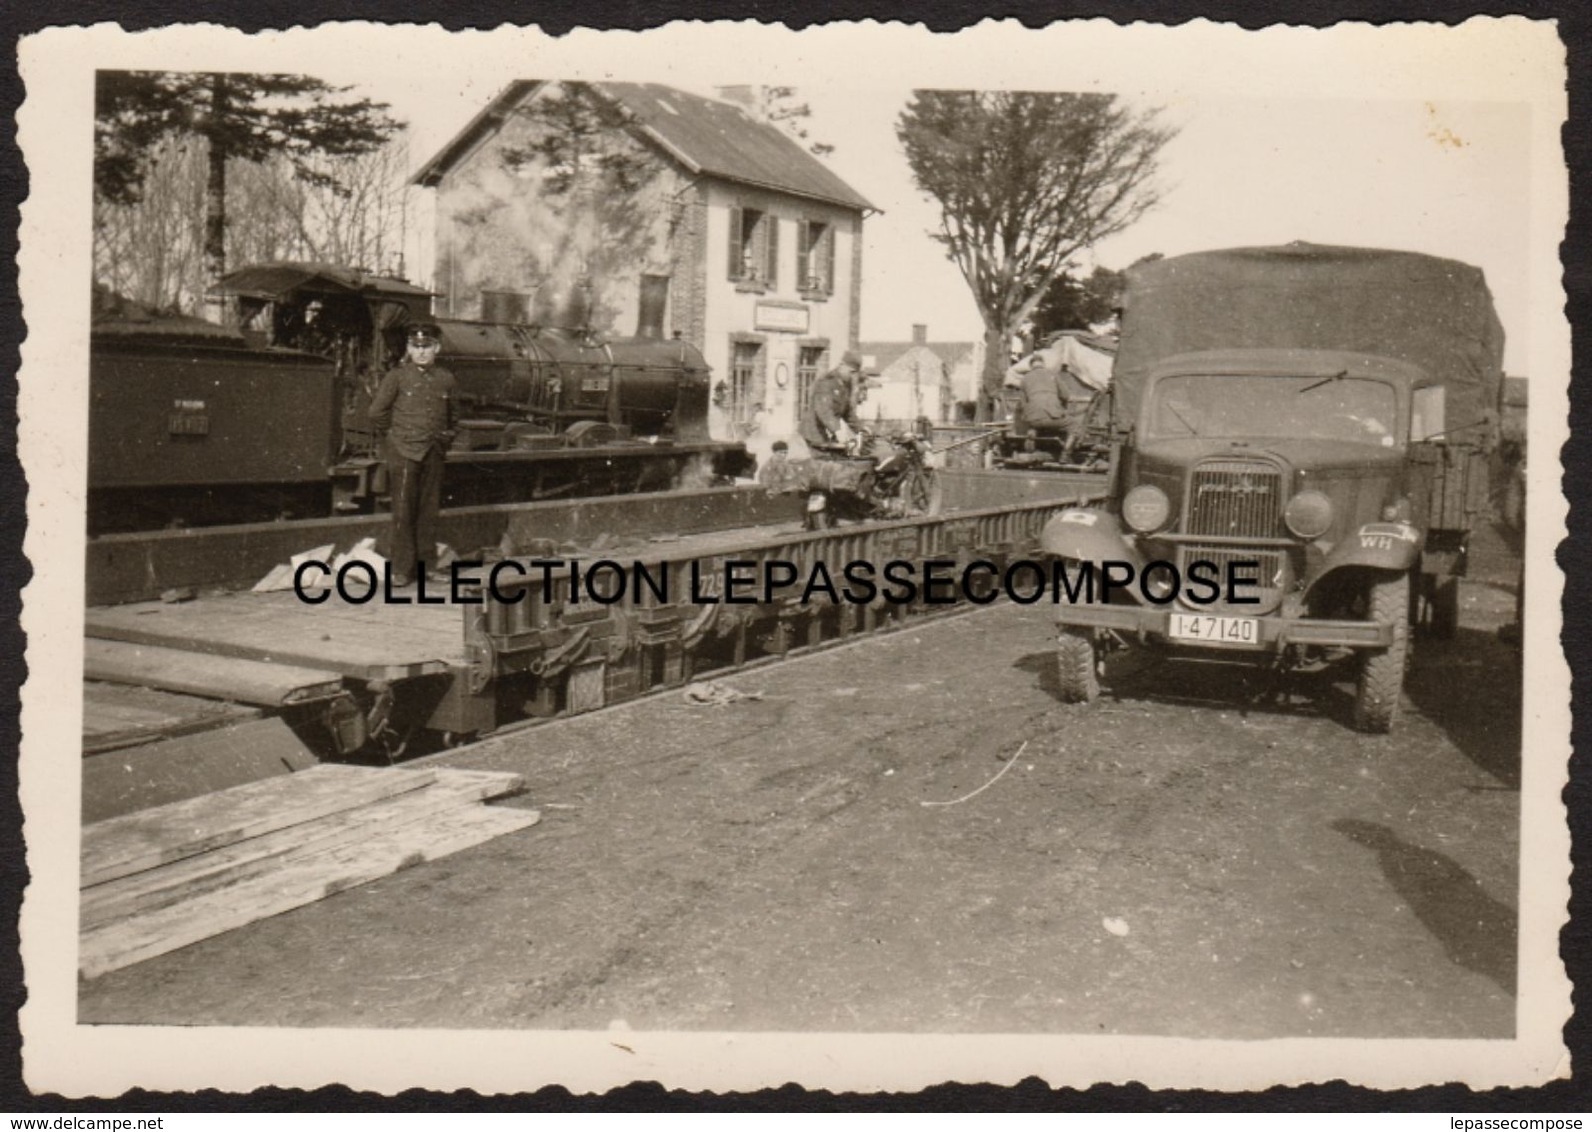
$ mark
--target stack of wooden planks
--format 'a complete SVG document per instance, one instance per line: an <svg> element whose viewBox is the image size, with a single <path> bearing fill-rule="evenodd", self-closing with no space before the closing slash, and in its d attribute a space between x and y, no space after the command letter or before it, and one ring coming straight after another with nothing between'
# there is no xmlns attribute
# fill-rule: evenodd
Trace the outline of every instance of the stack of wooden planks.
<svg viewBox="0 0 1592 1132"><path fill-rule="evenodd" d="M538 823L535 810L484 806L482 802L521 791L524 780L513 774L451 769L403 770L321 765L308 769L84 826L81 854L80 973L89 979L289 910L410 867Z"/></svg>

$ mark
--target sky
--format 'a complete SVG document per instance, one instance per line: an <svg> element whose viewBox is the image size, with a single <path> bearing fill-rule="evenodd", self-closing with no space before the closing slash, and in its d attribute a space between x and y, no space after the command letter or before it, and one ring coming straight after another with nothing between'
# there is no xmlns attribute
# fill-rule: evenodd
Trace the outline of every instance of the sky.
<svg viewBox="0 0 1592 1132"><path fill-rule="evenodd" d="M1156 109L1181 132L1161 153L1162 204L1130 228L1077 258L1084 272L1099 264L1119 270L1143 255L1304 241L1414 250L1461 260L1484 269L1506 331L1505 371L1526 374L1525 329L1528 319L1529 108L1523 104L1410 100L1276 99L1199 95L1167 102L1129 96L1134 107ZM893 127L911 92L906 87L832 86L798 89L813 111L806 124L812 137L836 146L827 163L882 211L865 222L862 340L906 340L914 323L925 323L933 340L970 340L980 336L981 324L964 279L929 234L938 227L938 207L917 191ZM360 84L360 91L390 103L394 115L411 123L411 164L417 166L449 140L501 86L487 77L434 74L421 78ZM424 283L430 266L428 190L416 190L416 234L409 273Z"/></svg>

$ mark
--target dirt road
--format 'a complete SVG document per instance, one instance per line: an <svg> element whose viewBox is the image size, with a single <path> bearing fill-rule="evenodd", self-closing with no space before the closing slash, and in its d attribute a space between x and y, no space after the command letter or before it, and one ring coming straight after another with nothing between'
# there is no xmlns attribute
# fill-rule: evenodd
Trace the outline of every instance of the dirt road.
<svg viewBox="0 0 1592 1132"><path fill-rule="evenodd" d="M1519 656L1493 637L1513 607L1514 560L1492 539L1478 551L1454 642L1419 644L1402 723L1393 736L1369 738L1351 731L1349 679L1297 683L1286 704L1262 704L1230 669L1120 668L1099 704L1064 706L1052 693L1050 624L1042 608L997 607L736 676L729 683L763 698L719 707L689 706L677 692L500 738L445 756L446 764L524 773L540 826L81 985L84 1022L465 1027L1114 1033L1243 1038L1290 1036L1503 1037L1513 1033L1519 760Z"/></svg>

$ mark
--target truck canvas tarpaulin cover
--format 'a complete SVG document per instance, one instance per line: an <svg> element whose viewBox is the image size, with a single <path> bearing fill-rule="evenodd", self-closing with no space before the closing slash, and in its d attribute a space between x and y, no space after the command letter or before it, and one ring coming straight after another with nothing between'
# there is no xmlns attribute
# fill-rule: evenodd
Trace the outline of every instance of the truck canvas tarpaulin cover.
<svg viewBox="0 0 1592 1132"><path fill-rule="evenodd" d="M1272 347L1337 350L1380 355L1415 364L1446 385L1446 418L1450 432L1485 445L1493 433L1500 385L1504 334L1481 270L1456 261L1407 252L1295 243L1288 245L1202 252L1145 263L1129 268L1123 315L1123 331L1114 375L1117 421L1124 427L1135 422L1145 377L1157 362L1174 355L1198 351Z"/></svg>

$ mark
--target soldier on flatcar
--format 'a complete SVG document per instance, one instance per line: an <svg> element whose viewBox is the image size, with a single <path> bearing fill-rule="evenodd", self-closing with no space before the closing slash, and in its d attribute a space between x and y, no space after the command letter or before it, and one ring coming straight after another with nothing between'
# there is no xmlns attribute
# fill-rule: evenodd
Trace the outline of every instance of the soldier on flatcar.
<svg viewBox="0 0 1592 1132"><path fill-rule="evenodd" d="M863 431L856 415L857 387L861 370L861 357L855 352L847 350L838 366L821 377L814 383L802 416L800 432L814 456L835 456L844 454L849 433L842 431L843 426L854 432Z"/></svg>
<svg viewBox="0 0 1592 1132"><path fill-rule="evenodd" d="M434 323L420 322L408 327L406 359L386 375L372 400L369 413L377 431L385 434L392 511L391 584L400 587L410 584L417 572L424 572L435 556L437 515L439 511L446 452L453 442L456 428L455 379L449 371L435 364L440 344L440 330Z"/></svg>

